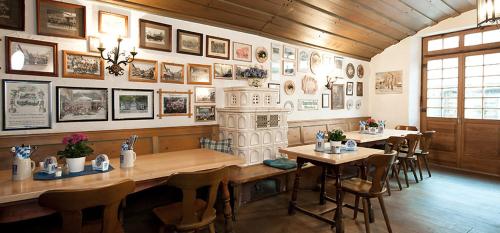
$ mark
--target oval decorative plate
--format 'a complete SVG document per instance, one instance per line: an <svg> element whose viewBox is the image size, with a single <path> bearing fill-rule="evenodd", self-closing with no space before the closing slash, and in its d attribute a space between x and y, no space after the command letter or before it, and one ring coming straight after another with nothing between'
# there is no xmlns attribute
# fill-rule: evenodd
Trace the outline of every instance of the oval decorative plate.
<svg viewBox="0 0 500 233"><path fill-rule="evenodd" d="M358 78L363 78L364 74L364 68L361 64L357 66L357 74Z"/></svg>
<svg viewBox="0 0 500 233"><path fill-rule="evenodd" d="M350 100L347 100L346 104L347 106L347 110L351 110L352 109L354 104L352 99L348 99Z"/></svg>
<svg viewBox="0 0 500 233"><path fill-rule="evenodd" d="M346 68L346 74L349 79L351 79L354 77L356 70L355 72L355 68L353 64L351 63L349 63Z"/></svg>
<svg viewBox="0 0 500 233"><path fill-rule="evenodd" d="M320 68L322 63L322 59L319 53L317 52L312 52L310 56L310 68L312 73L317 75Z"/></svg>
<svg viewBox="0 0 500 233"><path fill-rule="evenodd" d="M294 105L292 101L289 100L284 103L284 108L289 111L288 114L289 114L294 111Z"/></svg>
<svg viewBox="0 0 500 233"><path fill-rule="evenodd" d="M356 107L355 105L356 109L360 109L361 108L362 102L361 100L357 100L356 103Z"/></svg>
<svg viewBox="0 0 500 233"><path fill-rule="evenodd" d="M257 49L256 47L256 58L259 63L263 63L267 61L268 57L268 53L266 48L262 47L258 47Z"/></svg>
<svg viewBox="0 0 500 233"><path fill-rule="evenodd" d="M302 80L302 89L305 95L306 94L316 94L316 92L318 88L317 82L315 78L311 76L305 75L303 79Z"/></svg>
<svg viewBox="0 0 500 233"><path fill-rule="evenodd" d="M286 80L288 81L285 81L284 86L284 90L286 95L293 95L295 91L295 85L294 81L290 80Z"/></svg>

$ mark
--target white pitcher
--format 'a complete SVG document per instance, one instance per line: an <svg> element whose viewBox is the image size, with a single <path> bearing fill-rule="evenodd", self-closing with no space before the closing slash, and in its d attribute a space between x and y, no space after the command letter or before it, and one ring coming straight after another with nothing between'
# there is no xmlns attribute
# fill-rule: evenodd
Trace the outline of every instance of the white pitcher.
<svg viewBox="0 0 500 233"><path fill-rule="evenodd" d="M136 158L136 153L132 150L125 150L121 152L120 159L120 167L123 168L127 168L134 167Z"/></svg>
<svg viewBox="0 0 500 233"><path fill-rule="evenodd" d="M26 158L26 159L15 156L13 160L12 169L12 179L18 181L18 180L22 180L33 177L32 176L32 172L34 171L35 167L35 162L30 159L31 158Z"/></svg>

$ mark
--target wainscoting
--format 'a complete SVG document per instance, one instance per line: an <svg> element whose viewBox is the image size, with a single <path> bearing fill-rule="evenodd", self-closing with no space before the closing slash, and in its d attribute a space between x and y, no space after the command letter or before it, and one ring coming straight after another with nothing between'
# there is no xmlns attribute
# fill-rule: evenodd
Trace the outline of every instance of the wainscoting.
<svg viewBox="0 0 500 233"><path fill-rule="evenodd" d="M323 131L336 129L340 129L344 131L352 131L359 130L359 121L363 121L368 119L370 117L359 117L355 118L350 118L328 119L317 120L295 121L288 121L288 146L295 146L315 143L315 136L317 132L321 130Z"/></svg>

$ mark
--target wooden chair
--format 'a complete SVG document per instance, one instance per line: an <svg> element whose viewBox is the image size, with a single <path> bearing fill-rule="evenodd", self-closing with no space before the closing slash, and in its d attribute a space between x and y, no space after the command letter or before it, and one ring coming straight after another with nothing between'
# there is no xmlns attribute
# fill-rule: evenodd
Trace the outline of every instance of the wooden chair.
<svg viewBox="0 0 500 233"><path fill-rule="evenodd" d="M134 191L135 187L134 181L130 180L126 180L106 187L72 190L58 190L48 191L42 194L39 198L39 202L40 206L46 207L60 212L63 220L62 227L62 232L67 233L94 232L108 233L123 232L123 229L119 219L119 208L123 199L130 193ZM102 218L96 222L87 223L82 226L82 210L86 208L104 206Z"/></svg>
<svg viewBox="0 0 500 233"><path fill-rule="evenodd" d="M423 180L422 171L420 162L423 160L428 173L428 176L431 177L431 174L428 163L428 157L432 140L433 137L436 132L437 131L427 131L422 133L422 136L420 140L420 149L415 150L415 154L417 157L417 164L419 169L419 173L421 180Z"/></svg>
<svg viewBox="0 0 500 233"><path fill-rule="evenodd" d="M215 169L198 172L186 173L180 173L172 176L165 184L181 189L183 194L182 202L178 202L165 206L154 208L153 211L157 217L161 220L163 224L160 228L160 233L164 231L167 226L178 232L194 232L208 227L210 233L215 233L214 221L216 217L216 211L214 207L217 195L219 185L227 174L227 169L223 167ZM207 186L209 190L207 200L197 199L197 191Z"/></svg>
<svg viewBox="0 0 500 233"><path fill-rule="evenodd" d="M394 128L397 130L401 130L414 131L418 131L418 128L415 126L399 125L398 125Z"/></svg>
<svg viewBox="0 0 500 233"><path fill-rule="evenodd" d="M373 171L368 173L368 176L363 178L352 178L342 182L342 188L343 192L347 192L355 195L354 219L356 219L359 208L359 199L362 198L364 217L366 233L370 233L369 221L369 210L368 203L370 198L378 198L383 214L388 231L392 232L388 215L385 206L382 194L387 191L385 186L386 182L386 178L395 159L397 152L393 151L389 154L378 154L372 155L365 160L366 167L368 171ZM371 182L367 177L372 177Z"/></svg>
<svg viewBox="0 0 500 233"><path fill-rule="evenodd" d="M419 183L416 173L416 169L415 165L418 165L417 159L418 159L415 154L416 149L421 137L421 134L408 134L405 138L407 142L407 147L405 153L399 153L397 159L398 157L398 169L397 174L398 176L402 166L404 173L405 179L407 187L409 187L409 182L407 172L408 174L408 167L410 168L414 176L416 183Z"/></svg>
<svg viewBox="0 0 500 233"><path fill-rule="evenodd" d="M386 141L386 145L385 152L387 153L391 151L396 151L396 156L398 156L400 152L402 147L406 142L406 141L405 137L399 136L390 136ZM396 167L398 162L400 161L396 160L395 159L395 163L393 163L390 169L392 172L393 177L395 177L400 191L401 189L402 191L402 186L398 174L397 176L397 171ZM389 181L391 177L387 176L386 181L387 188L387 192L390 197L391 194L390 185Z"/></svg>

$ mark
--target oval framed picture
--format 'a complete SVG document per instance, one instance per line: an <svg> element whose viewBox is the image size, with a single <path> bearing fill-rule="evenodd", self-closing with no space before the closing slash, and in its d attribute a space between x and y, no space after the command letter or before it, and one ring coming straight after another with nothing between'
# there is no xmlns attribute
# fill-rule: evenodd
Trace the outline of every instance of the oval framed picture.
<svg viewBox="0 0 500 233"><path fill-rule="evenodd" d="M346 68L346 74L349 79L351 79L354 77L356 70L355 72L355 68L353 64L351 63L349 63Z"/></svg>
<svg viewBox="0 0 500 233"><path fill-rule="evenodd" d="M357 74L358 78L363 78L364 74L364 68L361 64L357 66Z"/></svg>
<svg viewBox="0 0 500 233"><path fill-rule="evenodd" d="M285 81L284 86L284 90L286 95L293 95L295 91L295 85L294 81L290 80L286 80L288 81Z"/></svg>
<svg viewBox="0 0 500 233"><path fill-rule="evenodd" d="M256 50L255 54L256 58L259 63L263 63L267 61L268 57L268 53L266 48L262 47L257 47Z"/></svg>
<svg viewBox="0 0 500 233"><path fill-rule="evenodd" d="M322 63L322 59L319 53L317 52L312 52L310 56L310 68L312 73L317 75L320 68Z"/></svg>

